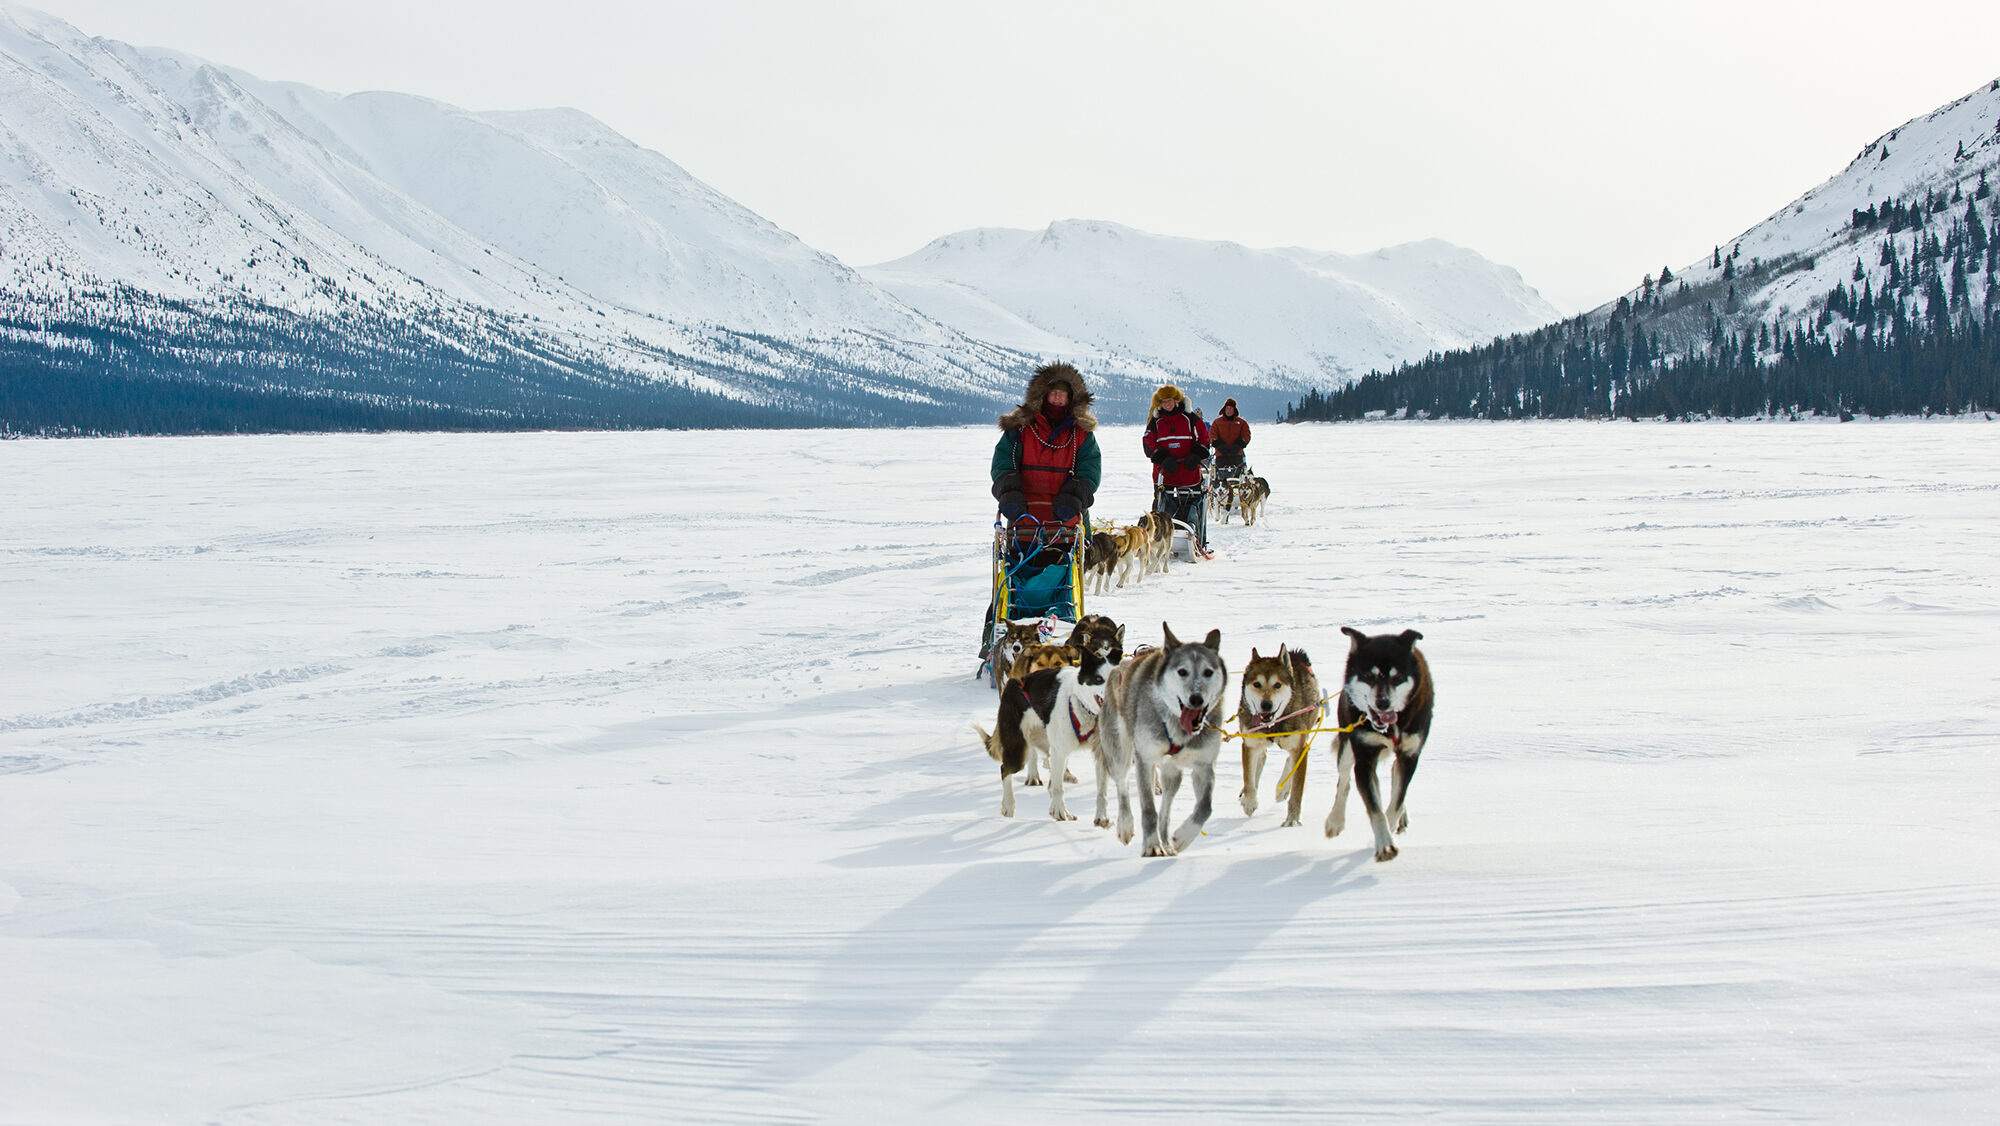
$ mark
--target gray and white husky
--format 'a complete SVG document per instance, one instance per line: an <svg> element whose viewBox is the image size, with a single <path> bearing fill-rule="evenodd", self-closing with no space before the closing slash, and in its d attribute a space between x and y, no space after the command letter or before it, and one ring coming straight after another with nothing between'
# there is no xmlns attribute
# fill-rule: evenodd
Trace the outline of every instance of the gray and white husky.
<svg viewBox="0 0 2000 1126"><path fill-rule="evenodd" d="M1325 832L1330 839L1343 831L1350 776L1362 799L1373 830L1376 861L1392 860L1400 852L1392 836L1408 828L1407 795L1431 726L1435 695L1428 663L1414 644L1423 634L1411 629L1396 635L1368 635L1343 626L1351 642L1337 714L1339 725L1352 731L1339 737L1338 780L1334 805L1326 821ZM1377 767L1385 754L1394 761L1386 802L1377 795Z"/></svg>
<svg viewBox="0 0 2000 1126"><path fill-rule="evenodd" d="M1211 814L1216 761L1219 754L1228 674L1219 650L1220 630L1212 630L1200 644L1181 643L1163 621L1164 648L1145 651L1113 670L1107 683L1098 746L1099 789L1096 825L1108 828L1106 786L1117 785L1119 797L1118 839L1128 844L1134 834L1127 780L1137 762L1145 856L1173 856L1197 837ZM1172 805L1184 774L1192 774L1197 800L1191 816L1168 838ZM1152 780L1157 775L1162 788L1159 810L1155 811Z"/></svg>

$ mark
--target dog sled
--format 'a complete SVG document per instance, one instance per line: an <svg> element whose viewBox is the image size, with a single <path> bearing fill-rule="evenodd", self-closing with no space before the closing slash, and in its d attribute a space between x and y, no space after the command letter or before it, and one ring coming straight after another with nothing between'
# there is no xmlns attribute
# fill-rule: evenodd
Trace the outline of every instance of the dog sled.
<svg viewBox="0 0 2000 1126"><path fill-rule="evenodd" d="M980 671L997 687L1006 672L993 660L994 650L1006 633L1009 623L1040 619L1044 635L1053 635L1059 622L1074 623L1084 615L1083 546L1090 533L1087 522L1076 526L1047 525L1027 515L1011 526L996 519L992 555L992 593L982 634Z"/></svg>
<svg viewBox="0 0 2000 1126"><path fill-rule="evenodd" d="M1245 491L1255 475L1246 461L1228 465L1211 464L1206 468L1209 515L1226 525L1232 516L1242 517Z"/></svg>
<svg viewBox="0 0 2000 1126"><path fill-rule="evenodd" d="M1153 509L1169 518L1173 526L1173 558L1185 562L1211 558L1206 539L1208 491L1205 485L1179 487L1156 485Z"/></svg>

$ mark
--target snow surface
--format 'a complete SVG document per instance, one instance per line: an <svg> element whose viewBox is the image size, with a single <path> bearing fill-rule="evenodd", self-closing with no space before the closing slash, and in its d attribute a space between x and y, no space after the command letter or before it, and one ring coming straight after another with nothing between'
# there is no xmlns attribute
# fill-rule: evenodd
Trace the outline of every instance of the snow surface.
<svg viewBox="0 0 2000 1126"><path fill-rule="evenodd" d="M1496 335L1534 329L1558 318L1558 313L1512 269L1435 238L1355 256L1299 249L1257 250L1233 243L1154 235L1106 221L1066 220L1039 231L986 228L946 235L905 258L863 269L862 274L921 312L970 336L1008 347L1100 361L1121 359L1196 374L1218 382L1274 387L1340 386L1367 372L1421 359L1429 352L1486 343Z"/></svg>
<svg viewBox="0 0 2000 1126"><path fill-rule="evenodd" d="M1053 823L1032 789L1011 821L968 723L994 713L971 656L987 589L986 459L995 431L420 435L0 443L0 1113L6 1123L656 1122L1161 1120L1534 1122L1991 1121L2000 1105L2000 771L1999 430L1983 424L1866 423L1259 426L1250 454L1275 489L1265 522L1219 529L1220 558L1094 601L1141 640L1220 627L1231 664L1288 642L1338 670L1345 626L1423 630L1441 701L1398 860L1374 864L1359 812L1336 840L1237 809L1238 769L1226 751L1216 819L1184 856L1149 862L1087 822ZM1135 517L1145 496L1136 432L1108 428L1100 516ZM1333 787L1323 748L1308 783L1308 821L1324 818Z"/></svg>

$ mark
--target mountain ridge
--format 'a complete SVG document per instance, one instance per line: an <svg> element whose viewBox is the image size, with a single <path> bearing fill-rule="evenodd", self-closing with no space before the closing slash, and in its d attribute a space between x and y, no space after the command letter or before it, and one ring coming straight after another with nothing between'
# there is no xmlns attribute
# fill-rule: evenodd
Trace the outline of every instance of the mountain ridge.
<svg viewBox="0 0 2000 1126"><path fill-rule="evenodd" d="M1270 389L1360 374L1364 361L1399 361L1546 320L1556 312L1513 270L1441 240L1428 239L1355 255L1290 247L1263 251L1232 242L1154 234L1106 220L1055 221L1043 229L977 228L941 236L903 258L862 268L862 274L939 322L1012 345L1054 347L1078 356L1197 370L1219 381Z"/></svg>

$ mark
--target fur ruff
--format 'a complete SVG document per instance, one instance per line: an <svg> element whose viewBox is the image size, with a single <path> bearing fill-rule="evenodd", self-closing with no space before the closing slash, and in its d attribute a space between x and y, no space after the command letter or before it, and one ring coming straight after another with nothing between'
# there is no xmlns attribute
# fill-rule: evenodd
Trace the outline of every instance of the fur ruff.
<svg viewBox="0 0 2000 1126"><path fill-rule="evenodd" d="M1070 389L1070 414L1080 431L1091 434L1099 424L1090 408L1094 400L1081 375L1070 364L1054 363L1038 368L1029 384L1023 402L1013 410L997 419L1002 430L1018 430L1040 412L1048 390L1058 382L1067 384Z"/></svg>
<svg viewBox="0 0 2000 1126"><path fill-rule="evenodd" d="M1149 419L1158 416L1162 404L1170 400L1180 400L1183 404L1182 408L1185 413L1189 408L1185 395L1177 385L1167 384L1162 386L1153 394L1149 411Z"/></svg>

